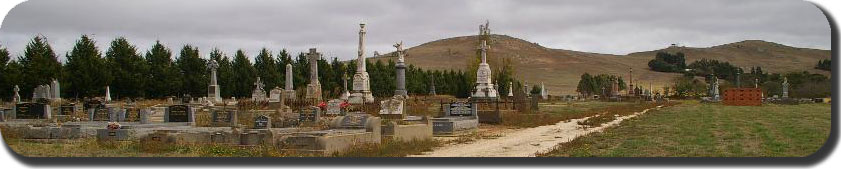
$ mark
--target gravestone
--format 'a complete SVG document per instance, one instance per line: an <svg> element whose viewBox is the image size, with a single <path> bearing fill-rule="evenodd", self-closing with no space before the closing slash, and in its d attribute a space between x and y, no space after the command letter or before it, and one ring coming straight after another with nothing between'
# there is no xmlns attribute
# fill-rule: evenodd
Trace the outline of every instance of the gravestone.
<svg viewBox="0 0 841 169"><path fill-rule="evenodd" d="M327 105L325 115L333 116L344 115L345 113L344 109L342 107L342 103L343 105L344 101L339 99L334 99L329 101L328 100Z"/></svg>
<svg viewBox="0 0 841 169"><path fill-rule="evenodd" d="M4 122L6 121L5 118L6 114L6 110L4 109L0 109L0 122Z"/></svg>
<svg viewBox="0 0 841 169"><path fill-rule="evenodd" d="M16 104L15 109L16 114L15 115L15 119L50 119L50 112L51 108L48 104L40 103L19 103L21 104Z"/></svg>
<svg viewBox="0 0 841 169"><path fill-rule="evenodd" d="M140 108L132 107L128 107L124 109L125 112L123 121L132 122L136 122L140 121L141 117L141 110Z"/></svg>
<svg viewBox="0 0 841 169"><path fill-rule="evenodd" d="M457 102L449 104L447 107L445 107L444 113L445 111L445 116L475 116L477 110L475 104L466 102Z"/></svg>
<svg viewBox="0 0 841 169"><path fill-rule="evenodd" d="M212 117L211 122L211 126L214 127L235 127L237 123L237 119L236 110L228 109L224 109L226 110L212 110L211 115Z"/></svg>
<svg viewBox="0 0 841 169"><path fill-rule="evenodd" d="M269 97L268 102L272 103L276 103L281 101L281 98L283 93L283 89L279 88L281 87L276 87L270 91L270 93Z"/></svg>
<svg viewBox="0 0 841 169"><path fill-rule="evenodd" d="M108 115L108 121L115 122L123 122L125 119L125 109L122 108L114 105L109 105L111 106L106 106L107 111Z"/></svg>
<svg viewBox="0 0 841 169"><path fill-rule="evenodd" d="M140 109L139 116L139 120L140 124L146 124L150 123L151 108L145 108L141 110Z"/></svg>
<svg viewBox="0 0 841 169"><path fill-rule="evenodd" d="M255 118L254 125L254 129L267 129L271 128L271 121L269 117L265 115L260 115Z"/></svg>
<svg viewBox="0 0 841 169"><path fill-rule="evenodd" d="M74 115L77 110L77 108L76 104L70 103L66 103L68 104L62 104L59 109L59 115L66 115L70 116Z"/></svg>
<svg viewBox="0 0 841 169"><path fill-rule="evenodd" d="M252 101L257 102L267 101L266 100L266 93L264 89L264 85L265 86L259 76L257 79L255 83L254 84L255 87L253 91L252 92Z"/></svg>
<svg viewBox="0 0 841 169"><path fill-rule="evenodd" d="M396 98L402 96L395 96L394 98L382 101L380 105L381 107L379 114L383 119L404 119L404 103L402 99Z"/></svg>
<svg viewBox="0 0 841 169"><path fill-rule="evenodd" d="M194 122L195 117L193 111L189 106L185 105L173 105L168 107L164 116L164 122Z"/></svg>
<svg viewBox="0 0 841 169"><path fill-rule="evenodd" d="M320 117L321 112L320 108L313 106L306 108L300 110L299 117L299 123L317 123Z"/></svg>
<svg viewBox="0 0 841 169"><path fill-rule="evenodd" d="M342 117L345 117L340 119L339 118L339 122L338 126L334 126L334 128L355 129L360 129L365 128L368 120L371 116L367 114L361 113L352 113Z"/></svg>

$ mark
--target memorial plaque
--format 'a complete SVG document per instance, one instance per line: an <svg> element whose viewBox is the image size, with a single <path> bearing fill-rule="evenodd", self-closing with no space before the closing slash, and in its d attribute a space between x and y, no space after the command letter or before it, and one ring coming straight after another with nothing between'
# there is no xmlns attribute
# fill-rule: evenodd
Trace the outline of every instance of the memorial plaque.
<svg viewBox="0 0 841 169"><path fill-rule="evenodd" d="M48 107L47 105L40 103L19 103L21 104L16 104L16 114L15 118L18 119L41 119L45 118L45 112L47 111Z"/></svg>
<svg viewBox="0 0 841 169"><path fill-rule="evenodd" d="M255 123L254 128L257 129L266 129L270 128L270 119L269 117L264 115L261 115L255 118Z"/></svg>
<svg viewBox="0 0 841 169"><path fill-rule="evenodd" d="M345 128L365 128L366 123L370 116L366 114L356 114L352 115L349 115L344 117L340 123L340 127Z"/></svg>
<svg viewBox="0 0 841 169"><path fill-rule="evenodd" d="M320 109L317 107L309 107L311 108L302 109L299 114L300 114L299 119L300 122L317 122L320 115Z"/></svg>
<svg viewBox="0 0 841 169"><path fill-rule="evenodd" d="M344 114L342 108L341 108L343 101L338 99L336 99L328 101L327 106L327 111L324 113L327 115L339 115Z"/></svg>
<svg viewBox="0 0 841 169"><path fill-rule="evenodd" d="M476 111L474 104L461 102L451 103L448 109L449 115L452 116L471 116L475 115Z"/></svg>
<svg viewBox="0 0 841 169"><path fill-rule="evenodd" d="M65 105L61 105L61 107L59 109L59 115L71 115L71 116L75 114L76 108L75 104L63 104Z"/></svg>
<svg viewBox="0 0 841 169"><path fill-rule="evenodd" d="M232 111L224 110L214 110L212 113L212 122L217 123L229 123L231 122L233 118L232 117L234 113Z"/></svg>
<svg viewBox="0 0 841 169"><path fill-rule="evenodd" d="M173 105L168 107L167 112L165 116L166 118L166 122L192 122L190 117L192 112L190 111L190 107L185 105Z"/></svg>

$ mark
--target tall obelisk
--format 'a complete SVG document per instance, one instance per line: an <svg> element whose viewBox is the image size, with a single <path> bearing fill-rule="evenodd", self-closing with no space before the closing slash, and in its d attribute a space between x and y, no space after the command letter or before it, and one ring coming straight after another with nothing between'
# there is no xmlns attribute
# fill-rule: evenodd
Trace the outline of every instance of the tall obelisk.
<svg viewBox="0 0 841 169"><path fill-rule="evenodd" d="M313 104L318 104L321 100L322 92L320 83L318 79L318 65L317 63L321 56L321 54L317 52L317 48L310 48L307 56L310 66L310 84L307 85L307 93L306 97L307 101L309 101Z"/></svg>
<svg viewBox="0 0 841 169"><path fill-rule="evenodd" d="M294 88L293 79L293 68L291 64L292 63L287 63L286 68L285 76L285 80L284 99L287 100L292 101L296 100L296 94Z"/></svg>
<svg viewBox="0 0 841 169"><path fill-rule="evenodd" d="M398 57L398 59L396 67L396 90L394 95L399 95L404 97L408 96L408 94L406 90L405 75L405 70L406 68L404 58L403 43L402 41L394 45L395 49L396 47L396 52L395 52Z"/></svg>
<svg viewBox="0 0 841 169"><path fill-rule="evenodd" d="M366 25L364 22L360 24L360 28L359 33L357 67L356 72L353 77L353 92L349 99L349 103L354 104L373 103L374 99L370 90L369 76L366 70L366 63L364 53L364 38L366 33L365 26Z"/></svg>
<svg viewBox="0 0 841 169"><path fill-rule="evenodd" d="M476 86L474 91L471 97L478 98L497 98L498 96L497 90L495 89L491 79L492 73L486 58L486 52L488 48L487 41L483 40L480 47L481 53L481 58L482 62L481 62L477 71L477 77Z"/></svg>

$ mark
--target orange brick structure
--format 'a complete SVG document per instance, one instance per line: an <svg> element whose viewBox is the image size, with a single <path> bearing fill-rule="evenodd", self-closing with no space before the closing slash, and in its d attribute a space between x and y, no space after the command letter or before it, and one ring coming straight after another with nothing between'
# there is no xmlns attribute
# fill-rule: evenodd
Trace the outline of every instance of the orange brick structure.
<svg viewBox="0 0 841 169"><path fill-rule="evenodd" d="M762 103L762 88L731 88L724 90L723 102L725 105L738 106L760 106Z"/></svg>

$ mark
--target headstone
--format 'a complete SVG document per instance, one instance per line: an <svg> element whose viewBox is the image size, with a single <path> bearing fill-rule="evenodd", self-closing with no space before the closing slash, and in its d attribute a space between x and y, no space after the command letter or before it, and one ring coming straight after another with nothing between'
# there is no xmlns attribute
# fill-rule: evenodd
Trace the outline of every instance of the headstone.
<svg viewBox="0 0 841 169"><path fill-rule="evenodd" d="M77 106L76 105L71 103L66 103L68 104L62 104L59 109L59 115L70 115L70 116L74 115L77 110Z"/></svg>
<svg viewBox="0 0 841 169"><path fill-rule="evenodd" d="M365 128L367 123L367 122L371 116L367 114L359 113L353 113L347 115L340 119L339 125L335 127L337 128L352 129L358 129Z"/></svg>
<svg viewBox="0 0 841 169"><path fill-rule="evenodd" d="M451 103L449 106L445 107L445 116L475 116L477 111L476 107L473 103L463 102L454 102L456 103Z"/></svg>
<svg viewBox="0 0 841 169"><path fill-rule="evenodd" d="M53 79L51 83L51 100L56 101L61 101L60 90L60 86L59 82L55 79Z"/></svg>
<svg viewBox="0 0 841 169"><path fill-rule="evenodd" d="M209 64L208 65L208 69L210 69L211 73L210 86L209 84L208 91L208 96L212 102L217 103L221 103L222 101L220 90L220 88L217 83L217 70L219 66L217 62L215 60L211 59Z"/></svg>
<svg viewBox="0 0 841 169"><path fill-rule="evenodd" d="M143 108L145 109L141 109L141 111L139 113L140 118L139 119L140 124L146 124L150 123L150 117L151 113L152 113L150 108Z"/></svg>
<svg viewBox="0 0 841 169"><path fill-rule="evenodd" d="M120 108L122 107L114 106L106 106L107 108L108 113L109 121L114 122L123 122L125 119L125 109Z"/></svg>
<svg viewBox="0 0 841 169"><path fill-rule="evenodd" d="M222 109L220 110L212 110L212 113L211 126L218 127L236 127L237 122L236 118L237 120L236 110L228 109Z"/></svg>
<svg viewBox="0 0 841 169"><path fill-rule="evenodd" d="M49 104L39 103L20 103L15 105L15 119L50 119L51 113L50 114L51 109Z"/></svg>
<svg viewBox="0 0 841 169"><path fill-rule="evenodd" d="M14 91L13 100L13 104L16 104L22 102L21 97L19 93L20 89L17 84L16 86L15 84Z"/></svg>
<svg viewBox="0 0 841 169"><path fill-rule="evenodd" d="M395 96L395 98L390 99L382 101L381 102L380 106L382 107L381 108L379 112L380 116L384 118L385 119L404 119L405 116L404 111L404 102L402 101L404 100L397 98L401 96Z"/></svg>
<svg viewBox="0 0 841 169"><path fill-rule="evenodd" d="M345 103L343 100L339 99L334 99L329 101L328 100L325 115L327 115L336 116L345 114L343 108L342 109L342 104Z"/></svg>
<svg viewBox="0 0 841 169"><path fill-rule="evenodd" d="M50 98L49 93L50 95L50 90L48 85L38 85L33 91L33 96L32 100L35 101L39 101L45 99L49 100Z"/></svg>
<svg viewBox="0 0 841 169"><path fill-rule="evenodd" d="M257 79L255 83L254 84L255 88L252 92L252 101L258 102L265 101L266 99L266 93L264 89L264 85L261 80L260 77L257 77Z"/></svg>
<svg viewBox="0 0 841 169"><path fill-rule="evenodd" d="M344 75L343 78L343 89L344 89L342 94L340 95L340 99L343 100L348 100L350 96L350 93L347 86L348 86L348 79L346 75Z"/></svg>
<svg viewBox="0 0 841 169"><path fill-rule="evenodd" d="M317 123L320 117L321 112L320 108L313 106L306 108L300 110L299 117L299 123Z"/></svg>
<svg viewBox="0 0 841 169"><path fill-rule="evenodd" d="M547 98L548 100L548 91L547 91L543 82L541 82L541 95L542 99L546 100ZM615 91L614 96L618 96L619 92L618 91L618 82L613 84L615 84L616 93Z"/></svg>
<svg viewBox="0 0 841 169"><path fill-rule="evenodd" d="M366 32L365 27L366 23L360 23L359 38L359 44L357 62L357 67L356 72L353 77L353 91L350 97L361 97L361 100L365 103L373 103L374 99L370 89L369 76L366 70L366 63L364 47L364 41ZM351 104L356 104L358 103L351 102Z"/></svg>
<svg viewBox="0 0 841 169"><path fill-rule="evenodd" d="M4 122L6 121L5 118L6 114L6 110L4 109L0 109L0 122Z"/></svg>
<svg viewBox="0 0 841 169"><path fill-rule="evenodd" d="M310 65L310 84L307 85L306 97L307 101L314 103L320 102L322 99L322 91L320 83L318 79L318 66L317 61L321 58L321 54L317 52L317 48L310 48L308 54L307 52L307 57L309 61Z"/></svg>
<svg viewBox="0 0 841 169"><path fill-rule="evenodd" d="M272 103L276 103L281 101L281 98L283 93L283 89L279 88L281 87L276 87L270 91L270 93L269 97L268 102Z"/></svg>
<svg viewBox="0 0 841 169"><path fill-rule="evenodd" d="M513 82L511 81L509 81L508 96L508 97L512 97L514 96L513 91L514 90L513 86Z"/></svg>
<svg viewBox="0 0 841 169"><path fill-rule="evenodd" d="M487 54L488 46L486 40L482 40L480 47L481 62L479 65L477 72L477 79L475 88L472 94L472 97L477 98L494 98L498 97L498 93L492 82L491 78L492 74L489 64L487 62Z"/></svg>
<svg viewBox="0 0 841 169"><path fill-rule="evenodd" d="M254 128L257 129L267 129L271 128L271 122L269 117L265 115L260 115L255 118Z"/></svg>
<svg viewBox="0 0 841 169"><path fill-rule="evenodd" d="M167 122L194 122L195 117L193 111L189 106L185 105L173 105L168 107L164 116L164 121Z"/></svg>

